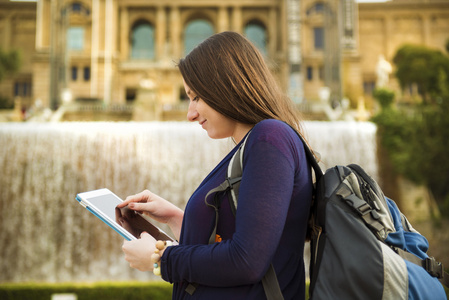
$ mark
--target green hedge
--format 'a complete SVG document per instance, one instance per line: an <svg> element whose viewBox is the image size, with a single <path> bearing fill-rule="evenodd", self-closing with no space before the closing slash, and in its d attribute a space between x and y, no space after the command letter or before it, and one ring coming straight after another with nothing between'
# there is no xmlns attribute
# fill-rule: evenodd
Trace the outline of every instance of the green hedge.
<svg viewBox="0 0 449 300"><path fill-rule="evenodd" d="M101 283L56 283L52 284L48 283L6 283L0 284L0 299L5 300L50 300L53 294L76 294L78 300L100 300L104 299L113 300L136 300L143 299L147 300L156 299L158 300L171 299L172 293L172 285L165 282L105 282Z"/></svg>
<svg viewBox="0 0 449 300"><path fill-rule="evenodd" d="M36 283L8 283L0 284L0 300L51 300L52 294L62 294L67 293L76 294L78 300L101 300L105 299L110 300L151 300L153 299L158 300L171 299L172 293L172 285L165 282L150 282L146 283L136 282L110 282L106 283L79 284L75 283L52 284ZM306 287L306 299L308 299L308 281ZM445 288L446 294L449 298L449 289Z"/></svg>

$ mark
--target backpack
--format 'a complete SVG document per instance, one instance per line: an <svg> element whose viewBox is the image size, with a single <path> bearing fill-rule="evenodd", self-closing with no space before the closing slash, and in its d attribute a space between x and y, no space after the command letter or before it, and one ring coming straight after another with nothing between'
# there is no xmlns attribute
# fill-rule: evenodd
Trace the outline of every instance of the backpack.
<svg viewBox="0 0 449 300"><path fill-rule="evenodd" d="M311 256L309 296L313 299L447 299L441 283L449 287L449 276L444 270L443 265L427 255L428 243L425 237L418 233L399 210L394 201L386 197L376 182L360 166L353 164L346 166L334 166L323 173L313 154L300 134L297 135L303 142L307 158L314 171L316 180L313 200L309 217L309 232ZM205 198L206 205L213 207L216 213L215 226L209 239L210 244L220 240L216 233L218 218L219 203L209 204L207 200L212 193L228 191L230 195L231 208L235 214L237 208L239 187L243 169L243 159L244 149L249 133L230 161L226 180L218 187L209 191ZM262 281L267 299L283 299L273 266L271 265Z"/></svg>

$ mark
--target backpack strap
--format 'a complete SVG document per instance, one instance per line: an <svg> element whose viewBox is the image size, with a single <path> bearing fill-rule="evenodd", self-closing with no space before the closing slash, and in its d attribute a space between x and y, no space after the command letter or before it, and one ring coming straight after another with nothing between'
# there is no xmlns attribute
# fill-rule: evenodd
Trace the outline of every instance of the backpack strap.
<svg viewBox="0 0 449 300"><path fill-rule="evenodd" d="M223 191L229 188L231 197L230 202L234 216L238 205L238 200L239 188L243 170L243 159L244 149L249 133L248 134L243 142L230 161L228 169L227 178L219 187L209 192L208 195L212 192ZM277 278L273 265L271 263L267 272L262 279L262 282L266 296L268 300L277 300L284 299ZM294 128L290 126L298 136L303 144L306 156L314 171L317 180L323 176L323 173L313 153L304 139ZM216 222L215 227L210 237L209 241L215 240L218 216L218 212L216 209Z"/></svg>
<svg viewBox="0 0 449 300"><path fill-rule="evenodd" d="M393 247L393 250L401 257L406 260L424 268L431 276L437 278L444 286L449 287L449 273L445 272L443 266L441 262L436 261L434 257L429 257L422 259L411 253L396 247Z"/></svg>
<svg viewBox="0 0 449 300"><path fill-rule="evenodd" d="M228 166L227 177L219 186L209 191L204 199L207 206L214 208L216 216L215 219L215 225L211 233L209 240L209 244L214 244L217 240L217 233L216 233L218 222L220 204L218 199L214 196L211 204L208 199L212 194L216 194L218 192L230 191L230 199L229 199L232 212L235 215L237 209L238 203L239 188L242 176L243 168L243 161L244 149L250 132L249 131L239 148L234 154ZM262 282L266 296L268 300L279 300L284 299L281 291L273 265L271 265L262 279ZM318 180L324 175L312 151L308 146L305 140L294 128L290 126L298 136L303 144L306 156L307 159L315 173L316 180ZM193 293L191 289L189 293Z"/></svg>
<svg viewBox="0 0 449 300"><path fill-rule="evenodd" d="M214 227L209 238L209 245L219 241L219 237L217 234L217 229L219 217L219 211L221 204L220 200L216 196L217 193L229 190L231 196L229 200L231 209L234 216L235 216L240 183L242 177L243 167L243 157L244 149L249 133L248 133L237 151L234 153L228 166L227 177L219 186L209 191L205 197L205 204L215 210L215 222ZM193 295L198 285L191 282L185 290L188 294ZM211 195L215 195L210 203L208 199Z"/></svg>
<svg viewBox="0 0 449 300"><path fill-rule="evenodd" d="M238 150L236 151L230 161L227 173L227 178L217 187L208 192L205 198L206 205L214 208L216 216L215 217L215 226L211 233L209 240L209 244L215 243L217 239L217 233L216 233L218 222L220 205L219 201L215 196L212 204L208 202L208 197L212 194L229 190L230 198L229 200L232 211L235 217L238 203L239 188L242 176L243 168L243 158L244 150L249 133L248 133ZM266 273L262 279L262 283L267 299L268 300L279 300L284 299L281 291L273 265L271 263L270 266Z"/></svg>
<svg viewBox="0 0 449 300"><path fill-rule="evenodd" d="M215 217L215 225L210 236L209 240L209 244L215 243L216 239L216 233L218 222L219 215L219 211L221 204L215 195L219 192L223 192L229 190L231 196L229 200L231 209L234 216L236 212L238 200L239 188L242 176L243 168L243 157L244 149L249 133L248 133L244 140L237 151L233 155L228 166L227 174L227 178L217 187L211 190L206 194L205 199L205 204L210 207L214 208L216 216ZM207 200L213 193L214 195L213 202L211 203Z"/></svg>
<svg viewBox="0 0 449 300"><path fill-rule="evenodd" d="M240 146L231 159L228 166L227 177L219 186L209 191L205 198L206 205L215 209L216 215L214 228L209 239L209 243L214 243L216 238L216 230L218 223L218 212L220 205L214 197L214 199L212 204L208 202L209 195L219 192L223 192L229 189L231 197L229 199L232 212L235 215L237 209L238 203L239 188L242 176L243 168L243 158L245 145L251 131L246 136ZM310 164L315 173L316 181L318 181L324 174L319 165L315 156L303 137L294 128L289 125L299 137L303 144L307 160Z"/></svg>
<svg viewBox="0 0 449 300"><path fill-rule="evenodd" d="M267 300L283 300L284 298L280 288L276 274L272 263L270 266L267 272L262 279L262 282L265 293Z"/></svg>
<svg viewBox="0 0 449 300"><path fill-rule="evenodd" d="M235 217L235 215L238 203L239 188L242 176L243 168L243 158L244 150L246 143L248 137L251 131L246 135L246 136L240 147L232 157L228 167L227 178L226 180L229 181L230 188L231 200L230 198L231 209Z"/></svg>

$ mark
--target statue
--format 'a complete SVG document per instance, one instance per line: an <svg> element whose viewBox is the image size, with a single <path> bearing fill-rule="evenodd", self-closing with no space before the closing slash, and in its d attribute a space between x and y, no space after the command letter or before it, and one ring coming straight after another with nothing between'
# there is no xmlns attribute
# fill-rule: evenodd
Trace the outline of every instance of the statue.
<svg viewBox="0 0 449 300"><path fill-rule="evenodd" d="M161 119L162 115L161 105L160 104L157 97L157 89L155 81L148 75L146 75L139 81L139 88L137 91L137 95L134 106L133 115L133 121L158 121Z"/></svg>
<svg viewBox="0 0 449 300"><path fill-rule="evenodd" d="M377 78L376 87L379 88L385 87L388 85L389 79L389 75L392 71L392 67L390 63L387 61L383 55L380 55L379 58L378 62L376 66L376 72Z"/></svg>

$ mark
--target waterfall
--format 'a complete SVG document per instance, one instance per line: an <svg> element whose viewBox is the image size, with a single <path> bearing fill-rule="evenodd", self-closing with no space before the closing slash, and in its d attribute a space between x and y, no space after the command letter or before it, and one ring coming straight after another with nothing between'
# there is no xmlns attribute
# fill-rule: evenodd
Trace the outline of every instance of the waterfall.
<svg viewBox="0 0 449 300"><path fill-rule="evenodd" d="M130 268L124 258L121 250L122 238L79 205L75 199L76 193L106 187L122 198L148 188L154 192L182 207L196 187L208 173L234 146L230 140L211 140L198 124L183 122L128 122L124 123L96 122L67 122L63 123L0 123L0 168L3 172L0 182L0 282L19 282L30 281L53 282L76 281L137 280L155 279L150 272L141 272ZM306 122L305 127L310 144L320 153L327 167L337 164L360 163L375 179L377 175L377 166L375 136L376 128L372 123L338 122Z"/></svg>
<svg viewBox="0 0 449 300"><path fill-rule="evenodd" d="M314 150L320 154L321 158L321 166L323 171L335 165L346 165L352 163L360 164L375 180L378 180L378 167L376 137L377 128L373 123L365 122L341 122L337 121L331 122L325 122L311 121L305 123L305 127L306 137Z"/></svg>

